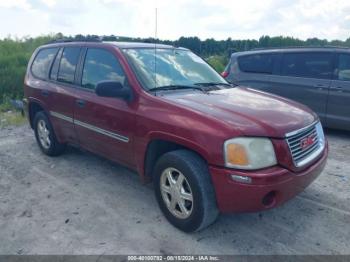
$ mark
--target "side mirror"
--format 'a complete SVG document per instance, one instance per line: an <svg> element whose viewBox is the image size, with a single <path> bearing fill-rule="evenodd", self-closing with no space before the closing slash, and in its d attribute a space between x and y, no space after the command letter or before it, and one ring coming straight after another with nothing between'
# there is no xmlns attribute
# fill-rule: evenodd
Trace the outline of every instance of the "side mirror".
<svg viewBox="0 0 350 262"><path fill-rule="evenodd" d="M132 98L132 94L130 89L124 87L121 82L115 81L100 81L96 86L95 92L98 96L105 97L115 97L122 98L126 100L130 100Z"/></svg>

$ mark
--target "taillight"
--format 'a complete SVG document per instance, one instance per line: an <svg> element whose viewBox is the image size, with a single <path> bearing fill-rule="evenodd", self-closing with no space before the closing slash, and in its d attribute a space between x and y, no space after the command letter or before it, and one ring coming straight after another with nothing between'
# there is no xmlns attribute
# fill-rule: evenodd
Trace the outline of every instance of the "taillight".
<svg viewBox="0 0 350 262"><path fill-rule="evenodd" d="M227 71L223 71L221 74L222 77L226 78L229 74L229 72Z"/></svg>

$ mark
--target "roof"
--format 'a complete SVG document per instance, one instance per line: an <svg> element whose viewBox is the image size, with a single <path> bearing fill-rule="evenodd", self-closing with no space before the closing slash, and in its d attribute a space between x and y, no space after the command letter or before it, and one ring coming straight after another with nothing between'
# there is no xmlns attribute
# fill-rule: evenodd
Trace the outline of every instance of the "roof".
<svg viewBox="0 0 350 262"><path fill-rule="evenodd" d="M55 46L70 45L90 45L88 44L95 45L97 44L112 45L122 49L129 48L154 48L169 49L173 49L175 48L180 49L187 50L186 48L171 46L173 45L168 45L156 43L133 42L128 42L108 41L102 41L96 40L82 41L66 40L65 39L61 40L53 41L45 45Z"/></svg>
<svg viewBox="0 0 350 262"><path fill-rule="evenodd" d="M156 43L152 43L134 42L125 42L109 41L105 41L102 43L111 44L116 46L119 48L153 48L156 46L157 48L170 49L176 48L176 47L169 45L160 44ZM181 48L181 47L179 48L184 49L186 48Z"/></svg>
<svg viewBox="0 0 350 262"><path fill-rule="evenodd" d="M348 47L335 47L331 46L319 47L307 47L303 46L305 47L292 47L272 48L268 48L262 49L264 48L259 49L259 48L248 51L236 52L232 53L232 56L242 55L249 54L253 54L272 53L293 52L301 52L306 51L304 52L331 51L349 51L350 53L350 48Z"/></svg>

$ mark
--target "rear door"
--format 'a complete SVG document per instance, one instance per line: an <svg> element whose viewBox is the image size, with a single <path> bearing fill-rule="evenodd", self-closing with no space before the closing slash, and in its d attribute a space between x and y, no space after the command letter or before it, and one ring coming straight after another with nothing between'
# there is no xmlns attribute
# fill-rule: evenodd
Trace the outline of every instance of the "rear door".
<svg viewBox="0 0 350 262"><path fill-rule="evenodd" d="M327 126L335 128L338 128L350 130L350 53L341 53L337 54L335 75L335 79L332 81L329 93L328 105L327 110Z"/></svg>
<svg viewBox="0 0 350 262"><path fill-rule="evenodd" d="M73 123L73 114L75 99L75 89L77 73L77 66L81 53L81 47L73 46L66 46L68 47L61 48L57 55L50 74L50 93L48 94L50 103L50 117L57 136L63 141L75 144L77 143L77 139Z"/></svg>
<svg viewBox="0 0 350 262"><path fill-rule="evenodd" d="M32 76L28 78L28 82L27 84L31 91L28 95L32 100L36 99L45 109L49 110L51 106L50 97L51 88L48 80L49 78L50 69L52 65L59 50L59 47L50 47L44 48L39 50L36 55L30 68L29 73Z"/></svg>
<svg viewBox="0 0 350 262"><path fill-rule="evenodd" d="M274 93L301 103L306 105L318 114L322 122L326 122L326 110L328 93L333 73L334 55L332 52L285 52L282 57L280 67L280 71L277 71L276 74L272 74L269 80L270 84L269 90Z"/></svg>
<svg viewBox="0 0 350 262"><path fill-rule="evenodd" d="M118 81L124 84L128 89L128 82L114 50L110 50L99 48L89 48L85 50L85 58L81 66L80 88L77 88L76 97L74 107L74 123L79 139L80 145L88 150L99 154L130 167L134 167L134 161L132 151L132 140L135 121L135 117L134 110L129 102L123 99L115 98L100 97L96 95L95 89L98 82L107 80Z"/></svg>

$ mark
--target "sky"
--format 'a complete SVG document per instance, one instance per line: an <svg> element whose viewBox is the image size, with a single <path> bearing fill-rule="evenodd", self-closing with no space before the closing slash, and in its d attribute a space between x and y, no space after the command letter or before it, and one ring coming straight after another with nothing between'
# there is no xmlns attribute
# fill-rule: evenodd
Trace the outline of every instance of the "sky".
<svg viewBox="0 0 350 262"><path fill-rule="evenodd" d="M344 40L350 37L350 0L239 0L99 0L0 0L0 38L11 36L16 37L34 36L60 32L65 35L86 34L127 36L132 37L155 37L155 11L157 7L157 38L174 40L182 36L197 36L202 39L213 38L220 40L229 38L236 39L258 39L261 35L277 36L281 35L305 39L315 37L331 40L337 39Z"/></svg>

